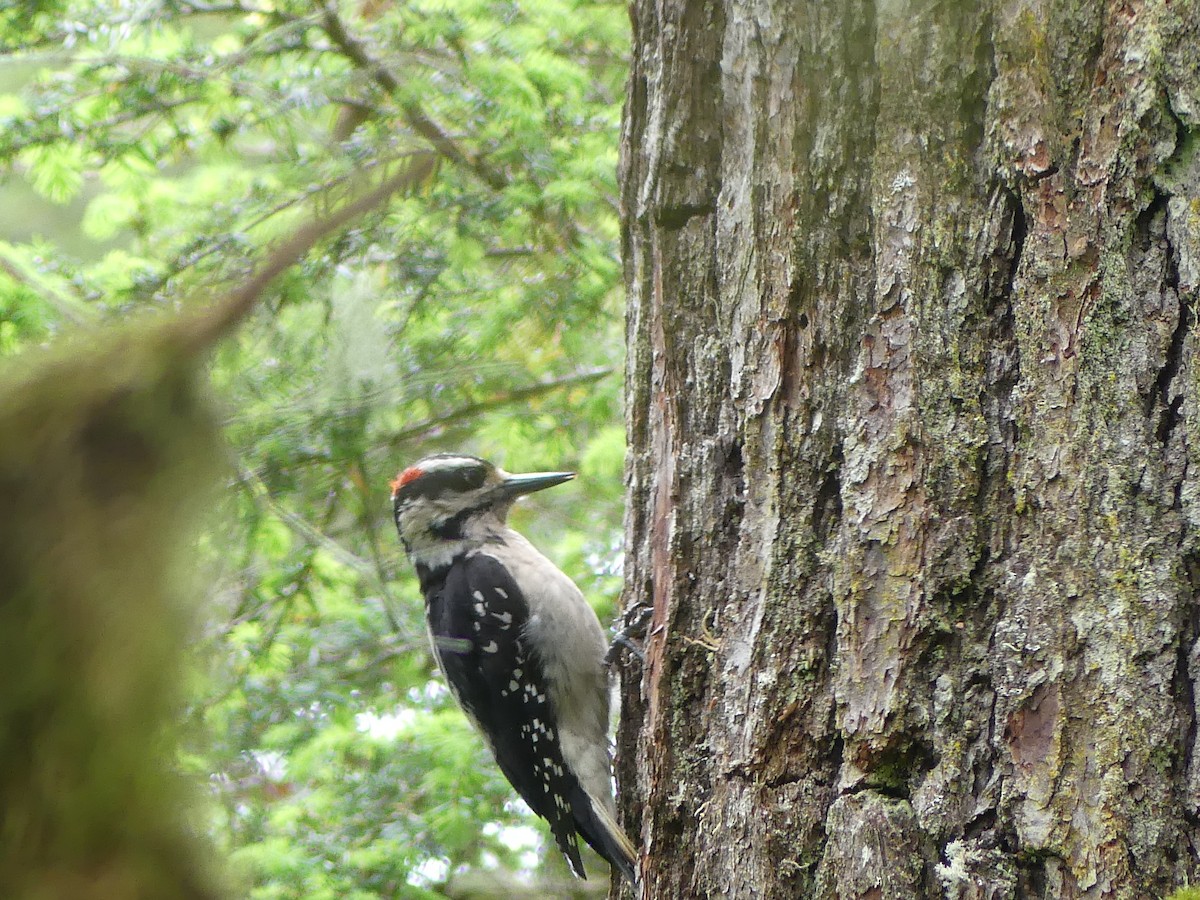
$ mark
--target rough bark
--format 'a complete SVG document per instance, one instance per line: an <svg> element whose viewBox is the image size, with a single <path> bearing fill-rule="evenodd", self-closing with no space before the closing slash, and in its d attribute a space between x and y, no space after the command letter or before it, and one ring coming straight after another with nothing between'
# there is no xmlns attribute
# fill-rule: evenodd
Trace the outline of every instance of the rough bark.
<svg viewBox="0 0 1200 900"><path fill-rule="evenodd" d="M624 819L643 850L647 897L1042 898L1158 897L1198 877L1200 776L1196 758L1200 551L1200 373L1193 325L1200 267L1200 6L1193 0L935 2L931 0L633 0L633 64L623 137L622 188L628 319L627 602L654 606L644 666L625 663L619 774Z"/></svg>

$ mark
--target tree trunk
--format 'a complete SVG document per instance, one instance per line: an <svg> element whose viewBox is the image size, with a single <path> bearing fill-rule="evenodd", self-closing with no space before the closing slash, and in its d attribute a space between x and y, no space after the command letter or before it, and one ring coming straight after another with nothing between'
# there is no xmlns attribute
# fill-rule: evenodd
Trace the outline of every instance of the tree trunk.
<svg viewBox="0 0 1200 900"><path fill-rule="evenodd" d="M1197 877L1200 799L1196 746L1200 559L1200 371L1192 325L1200 274L1200 8L1194 0L876 0L633 0L633 67L624 129L622 180L628 324L629 509L626 600L654 605L644 665L625 662L619 773L624 821L642 849L647 898L1159 897Z"/></svg>

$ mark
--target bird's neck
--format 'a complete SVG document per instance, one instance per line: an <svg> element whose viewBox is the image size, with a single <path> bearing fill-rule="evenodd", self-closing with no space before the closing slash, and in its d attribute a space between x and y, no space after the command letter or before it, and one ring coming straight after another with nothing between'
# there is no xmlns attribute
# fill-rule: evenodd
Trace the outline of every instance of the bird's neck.
<svg viewBox="0 0 1200 900"><path fill-rule="evenodd" d="M418 575L422 592L426 595L440 587L452 567L471 553L487 545L512 540L515 534L496 513L488 510L470 516L446 520L422 537L427 539L407 544L409 557Z"/></svg>

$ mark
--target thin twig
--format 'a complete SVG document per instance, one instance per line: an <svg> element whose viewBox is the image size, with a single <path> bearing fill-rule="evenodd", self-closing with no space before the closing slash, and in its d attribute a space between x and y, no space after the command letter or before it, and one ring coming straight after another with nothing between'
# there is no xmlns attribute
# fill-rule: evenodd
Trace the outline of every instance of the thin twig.
<svg viewBox="0 0 1200 900"><path fill-rule="evenodd" d="M440 156L474 173L482 182L495 191L502 192L511 185L512 179L500 170L488 165L482 156L465 150L431 118L415 100L401 100L400 108L413 131L425 139ZM332 44L353 64L364 71L389 94L395 96L401 86L399 78L369 54L364 43L353 36L328 0L319 0L322 11L322 28ZM535 221L551 228L560 240L560 249L574 256L578 251L579 236L578 227L573 219L549 215L542 201L537 201L530 210Z"/></svg>
<svg viewBox="0 0 1200 900"><path fill-rule="evenodd" d="M18 283L33 291L61 316L76 325L95 321L96 316L93 310L83 302L56 289L23 269L6 251L6 245L0 241L0 270Z"/></svg>
<svg viewBox="0 0 1200 900"><path fill-rule="evenodd" d="M464 150L414 101L406 101L400 105L411 128L428 142L439 155L475 173L483 182L496 191L500 191L509 186L509 179L499 172L486 165L476 156ZM323 29L335 47L357 67L365 71L389 94L396 95L401 85L399 79L368 53L363 42L352 36L335 10L327 0L322 0Z"/></svg>
<svg viewBox="0 0 1200 900"><path fill-rule="evenodd" d="M311 185L284 199L236 229L240 232L248 232L263 224L271 218L334 188L361 177L366 172L401 161L411 161L414 156L429 155L427 150L399 153L389 157L364 161L356 171L337 176L322 184ZM228 248L226 243L215 240L210 235L196 240L189 248L179 253L165 274L155 277L145 288L145 293L152 294L162 289L169 279L176 277L210 256L222 253Z"/></svg>
<svg viewBox="0 0 1200 900"><path fill-rule="evenodd" d="M421 183L432 173L436 162L432 156L416 156L401 172L386 180L378 187L350 202L326 217L303 226L273 251L248 279L203 313L198 322L191 323L184 340L186 352L195 353L203 352L248 314L264 291L280 274L303 258L317 242L387 201L393 194Z"/></svg>
<svg viewBox="0 0 1200 900"><path fill-rule="evenodd" d="M441 415L432 417L396 432L387 439L387 447L393 449L433 429L509 404L531 399L559 389L593 383L613 374L613 368L607 367L570 375L556 380L523 387L483 400L464 405Z"/></svg>
<svg viewBox="0 0 1200 900"><path fill-rule="evenodd" d="M273 515L304 540L306 544L322 547L342 562L360 573L373 574L374 570L370 563L362 559L328 536L323 528L313 524L297 514L283 508L270 494L265 484L256 473L239 466L237 483L249 490L252 496Z"/></svg>
<svg viewBox="0 0 1200 900"><path fill-rule="evenodd" d="M403 632L394 612L396 600L390 589L384 558L375 524L376 518L371 512L372 495L367 470L365 454L359 451L353 464L358 468L359 478L350 480L357 486L361 506L359 521L359 525L365 534L381 595L384 611L394 632L401 638L410 637Z"/></svg>

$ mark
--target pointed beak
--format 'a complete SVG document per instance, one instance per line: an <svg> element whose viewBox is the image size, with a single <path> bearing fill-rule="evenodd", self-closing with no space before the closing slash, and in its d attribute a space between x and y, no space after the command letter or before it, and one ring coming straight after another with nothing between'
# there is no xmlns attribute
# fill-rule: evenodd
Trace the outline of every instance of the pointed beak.
<svg viewBox="0 0 1200 900"><path fill-rule="evenodd" d="M498 492L506 499L512 499L561 484L574 478L576 473L570 472L554 472L552 473L537 473L514 475L506 475L504 480L497 488Z"/></svg>

